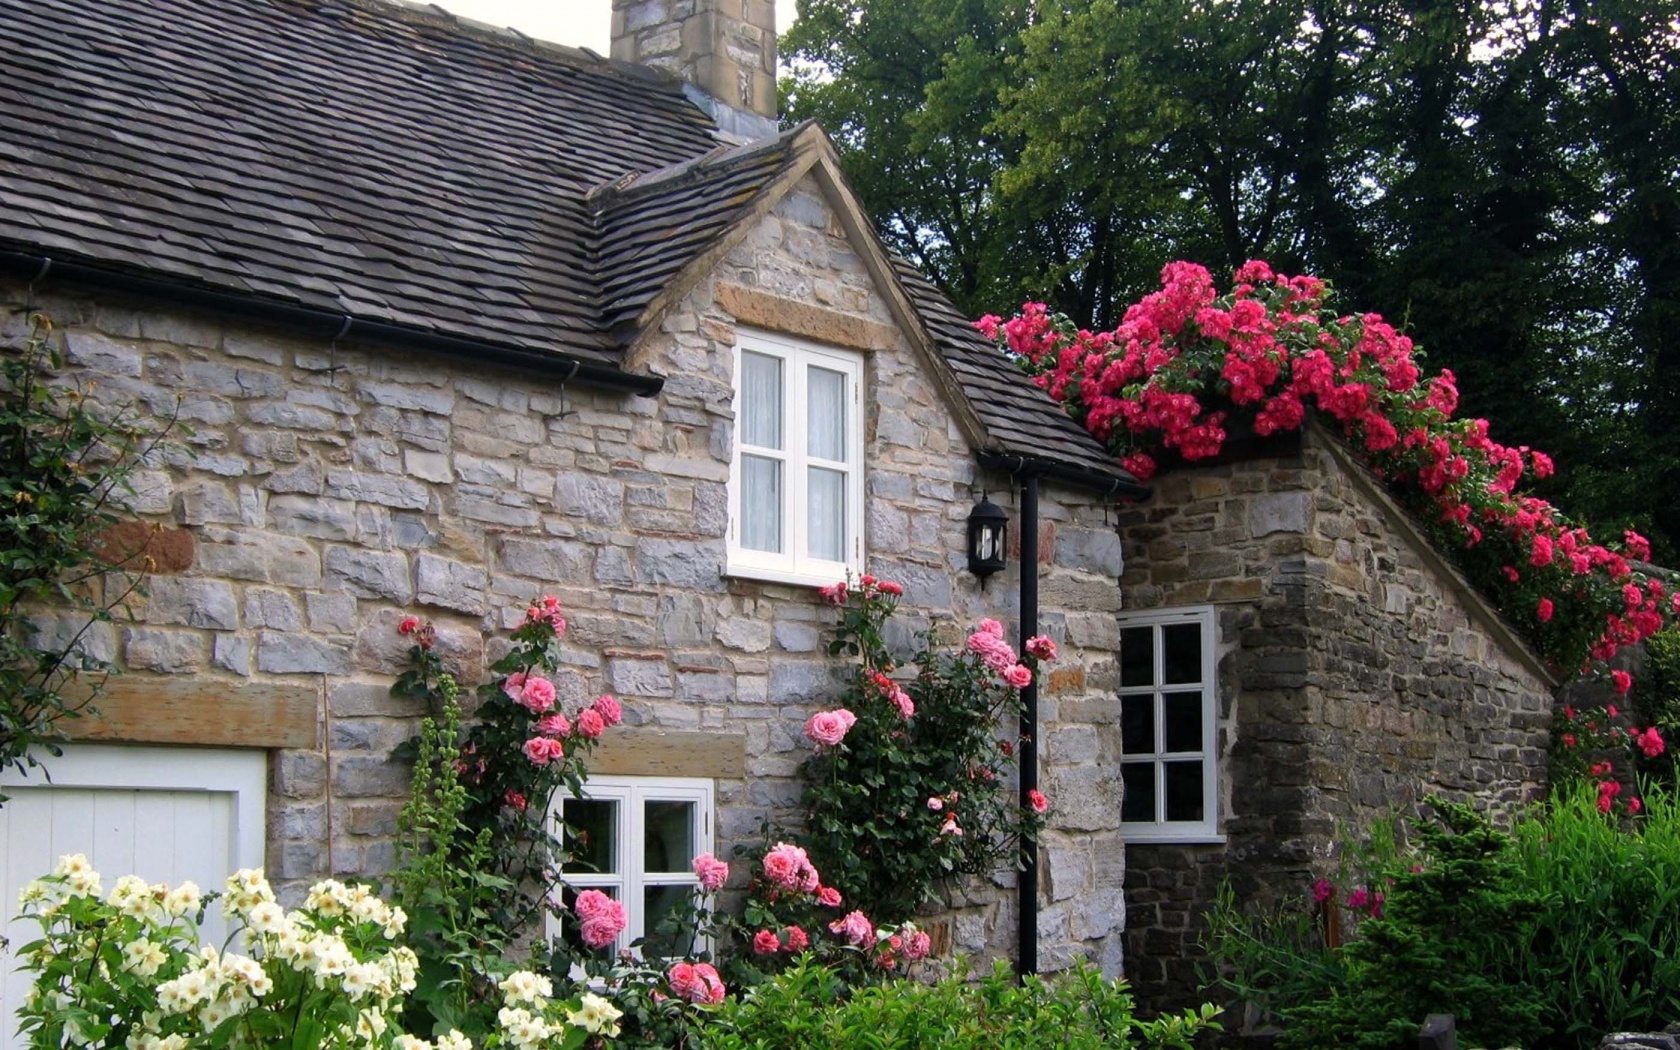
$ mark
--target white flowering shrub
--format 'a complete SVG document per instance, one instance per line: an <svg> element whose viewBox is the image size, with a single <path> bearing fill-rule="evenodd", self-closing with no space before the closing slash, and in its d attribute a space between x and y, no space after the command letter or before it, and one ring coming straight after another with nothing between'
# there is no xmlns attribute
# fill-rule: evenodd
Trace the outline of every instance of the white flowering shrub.
<svg viewBox="0 0 1680 1050"><path fill-rule="evenodd" d="M86 1046L173 1050L288 1046L295 1050L365 1047L381 1050L472 1050L472 1042L458 1032L446 1032L433 1043L402 1033L396 1021L416 980L416 955L401 942L407 917L366 888L329 879L315 884L301 910L282 909L261 871L245 869L230 876L222 893L203 894L190 881L173 888L124 875L104 896L100 876L80 854L63 857L53 874L27 884L19 899L23 916L39 922L43 936L19 948L19 964L36 978L19 1012L21 1036L36 1050ZM617 1034L617 1009L589 994L574 1002L554 1002L548 979L522 971L504 979L500 1027L483 1038L484 1048L569 1050ZM224 945L200 944L199 926L209 905L218 895L232 931Z"/></svg>

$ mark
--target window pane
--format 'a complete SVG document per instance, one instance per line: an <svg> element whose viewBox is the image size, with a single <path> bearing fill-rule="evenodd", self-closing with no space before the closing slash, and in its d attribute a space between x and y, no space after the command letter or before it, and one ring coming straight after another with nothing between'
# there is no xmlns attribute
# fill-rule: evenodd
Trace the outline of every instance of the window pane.
<svg viewBox="0 0 1680 1050"><path fill-rule="evenodd" d="M645 843L644 848L644 871L650 873L689 873L694 858L693 845L695 803L681 801L647 801L644 806Z"/></svg>
<svg viewBox="0 0 1680 1050"><path fill-rule="evenodd" d="M678 940L679 935L660 931L661 923L672 911L691 899L695 888L688 884L644 887L644 941L642 949L643 958L651 960L690 955L694 946L692 922L682 924L688 927L687 935Z"/></svg>
<svg viewBox="0 0 1680 1050"><path fill-rule="evenodd" d="M568 798L563 801L563 818L571 830L569 842L572 858L564 864L563 871L570 873L614 873L620 870L617 861L617 821L618 802L613 800L584 800Z"/></svg>
<svg viewBox="0 0 1680 1050"><path fill-rule="evenodd" d="M1167 693L1163 698L1165 742L1164 750L1168 752L1200 752L1203 747L1203 716L1202 693L1198 692Z"/></svg>
<svg viewBox="0 0 1680 1050"><path fill-rule="evenodd" d="M782 463L775 460L744 454L741 458L741 479L742 547L746 549L779 553L783 550L782 527Z"/></svg>
<svg viewBox="0 0 1680 1050"><path fill-rule="evenodd" d="M1154 627L1123 628L1121 640L1121 686L1137 686L1154 684Z"/></svg>
<svg viewBox="0 0 1680 1050"><path fill-rule="evenodd" d="M1164 626L1162 630L1164 653L1164 682L1169 684L1192 683L1200 682L1202 671L1201 626L1193 623Z"/></svg>
<svg viewBox="0 0 1680 1050"><path fill-rule="evenodd" d="M743 351L741 358L740 392L741 430L740 440L745 444L764 448L783 449L782 362L779 358Z"/></svg>
<svg viewBox="0 0 1680 1050"><path fill-rule="evenodd" d="M1163 763L1166 798L1166 821L1200 821L1204 819L1203 780L1203 764L1201 760L1191 761L1176 761Z"/></svg>
<svg viewBox="0 0 1680 1050"><path fill-rule="evenodd" d="M810 457L846 462L846 415L845 411L846 377L843 373L811 366L807 373L808 427L808 441L807 452Z"/></svg>
<svg viewBox="0 0 1680 1050"><path fill-rule="evenodd" d="M1122 753L1127 754L1154 754L1156 749L1154 699L1152 695L1122 697Z"/></svg>
<svg viewBox="0 0 1680 1050"><path fill-rule="evenodd" d="M846 475L841 472L812 466L808 471L808 497L809 507L808 556L836 562L845 560L845 523L846 519L845 490Z"/></svg>
<svg viewBox="0 0 1680 1050"><path fill-rule="evenodd" d="M1122 809L1122 822L1152 823L1156 821L1155 800L1155 764L1150 762L1121 764L1123 786Z"/></svg>

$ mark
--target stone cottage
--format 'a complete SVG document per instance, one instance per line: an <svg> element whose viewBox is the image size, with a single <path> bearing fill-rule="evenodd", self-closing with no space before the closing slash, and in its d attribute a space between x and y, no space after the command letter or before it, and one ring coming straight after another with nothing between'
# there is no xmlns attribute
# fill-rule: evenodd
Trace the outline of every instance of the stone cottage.
<svg viewBox="0 0 1680 1050"><path fill-rule="evenodd" d="M1036 766L1056 809L1025 893L1007 876L965 888L936 928L948 950L1012 956L1029 945L1047 970L1084 953L1161 1003L1193 995L1194 920L1224 876L1256 896L1289 892L1322 866L1335 825L1430 789L1520 799L1538 785L1550 684L1545 669L1327 434L1164 476L1151 494L999 356L914 268L882 251L820 128L775 126L771 5L760 0L615 0L612 60L385 0L0 0L11 49L0 106L0 343L19 346L34 310L51 315L73 378L103 399L191 427L139 475L130 510L158 566L133 620L93 633L88 644L127 670L45 782L10 780L0 816L1 894L74 848L106 870L212 882L233 866L262 864L291 891L324 874L375 875L389 867L407 771L387 757L421 713L386 692L404 657L395 624L411 610L434 618L447 657L470 679L483 675L486 640L513 626L534 594L556 593L571 621L563 699L617 693L631 723L598 753L591 791L626 840L653 811L680 824L692 850L724 853L796 803L801 723L833 693L817 586L865 570L904 582L906 628L959 631L983 615L1057 638L1064 653L1036 689ZM1012 557L987 586L967 570L966 519L986 494L1011 514ZM640 930L645 888L684 878L624 855L612 874ZM0 1011L21 991L8 965Z"/></svg>
<svg viewBox="0 0 1680 1050"><path fill-rule="evenodd" d="M0 0L0 22L12 44L0 98L0 328L15 349L35 311L51 315L73 379L107 403L189 426L139 473L130 509L157 565L132 621L98 628L86 644L126 669L51 775L11 783L0 816L5 898L67 851L86 850L103 870L214 884L233 867L262 864L290 892L325 874L376 875L388 868L408 771L387 757L422 713L387 696L407 648L394 627L411 610L436 619L442 650L469 681L483 676L485 639L514 626L534 595L557 594L570 621L562 700L616 693L628 719L594 761L591 791L626 843L653 814L677 824L691 851L725 854L797 802L802 721L832 696L836 666L821 647L832 613L816 587L866 570L905 584L905 626L961 632L983 615L1019 624L1020 556L986 588L967 570L966 519L985 493L1015 514L1024 491L1039 524L1022 542L1039 596L1038 623L1065 651L1041 689L1043 783L1064 800L1045 842L1042 907L1027 912L1049 965L1085 953L1119 970L1123 919L1118 723L1109 715L1117 672L1120 553L1112 506L1147 492L982 340L926 280L882 250L817 127L775 128L769 4L620 4L613 61L383 0ZM1014 887L1002 878L972 887L938 928L952 950L1010 954L1020 925ZM693 875L652 870L630 849L611 871L636 933L649 923L643 889ZM5 1003L22 990L8 964Z"/></svg>

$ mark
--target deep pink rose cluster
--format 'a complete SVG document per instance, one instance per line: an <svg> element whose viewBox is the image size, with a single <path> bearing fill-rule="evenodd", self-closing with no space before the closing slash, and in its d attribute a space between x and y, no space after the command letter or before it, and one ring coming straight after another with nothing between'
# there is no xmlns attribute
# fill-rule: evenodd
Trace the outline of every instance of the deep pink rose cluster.
<svg viewBox="0 0 1680 1050"><path fill-rule="evenodd" d="M573 905L573 911L580 923L582 941L591 948L600 949L612 944L627 925L627 913L624 904L595 889L586 889L579 893Z"/></svg>
<svg viewBox="0 0 1680 1050"><path fill-rule="evenodd" d="M803 848L783 842L775 845L764 857L763 870L766 878L769 882L786 891L801 893L817 893L820 888L820 877Z"/></svg>
<svg viewBox="0 0 1680 1050"><path fill-rule="evenodd" d="M667 973L667 980L675 997L693 1003L703 1005L714 1005L722 1002L726 994L725 986L715 967L707 963L680 962L673 965Z"/></svg>

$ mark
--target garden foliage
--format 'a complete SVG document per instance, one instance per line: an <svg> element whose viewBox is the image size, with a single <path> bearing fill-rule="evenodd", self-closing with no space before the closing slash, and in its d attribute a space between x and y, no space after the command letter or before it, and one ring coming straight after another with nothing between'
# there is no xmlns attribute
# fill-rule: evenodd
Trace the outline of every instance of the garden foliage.
<svg viewBox="0 0 1680 1050"><path fill-rule="evenodd" d="M1520 1045L1536 1050L1576 1050L1594 1046L1606 1031L1659 1029L1680 1012L1680 806L1671 792L1653 789L1637 822L1602 814L1595 789L1577 784L1503 832L1465 806L1432 801L1437 821L1416 827L1417 846L1373 858L1352 884L1321 880L1309 898L1270 914L1242 913L1226 893L1210 917L1211 980L1234 1000L1254 1004L1283 1025L1282 1046L1303 1050L1331 1046L1384 1050L1415 1046L1418 1027L1429 1013L1451 1012L1471 1045Z"/></svg>
<svg viewBox="0 0 1680 1050"><path fill-rule="evenodd" d="M134 550L107 550L105 531L118 521L124 495L132 494L132 473L175 424L171 419L147 432L126 412L102 409L79 388L56 380L55 373L64 366L48 319L36 314L24 347L0 360L0 769L35 764L29 749L37 744L54 755L62 721L85 712L113 666L86 644L90 628L107 622L135 591L147 566Z"/></svg>
<svg viewBox="0 0 1680 1050"><path fill-rule="evenodd" d="M1050 980L1032 976L1020 982L1003 962L977 982L962 973L931 984L901 980L849 994L835 972L802 958L794 967L724 1006L701 1031L701 1045L708 1050L853 1050L860 1047L888 1050L937 1047L941 1050L1126 1050L1130 1048L1190 1048L1197 1032L1216 1028L1212 1006L1146 1021L1135 1018L1132 999L1123 982L1108 980L1084 963Z"/></svg>

